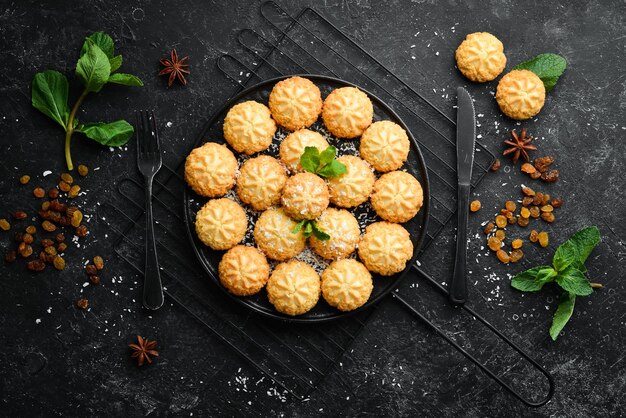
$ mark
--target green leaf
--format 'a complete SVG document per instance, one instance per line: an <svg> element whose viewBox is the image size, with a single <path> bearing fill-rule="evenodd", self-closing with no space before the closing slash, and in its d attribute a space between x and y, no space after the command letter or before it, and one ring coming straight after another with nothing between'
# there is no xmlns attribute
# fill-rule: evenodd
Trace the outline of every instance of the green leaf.
<svg viewBox="0 0 626 418"><path fill-rule="evenodd" d="M299 233L303 226L306 222L306 220L300 220L292 230L291 232L295 234Z"/></svg>
<svg viewBox="0 0 626 418"><path fill-rule="evenodd" d="M304 152L300 158L300 162L304 170L309 171L307 172L315 173L320 163L320 155L319 150L315 147L305 147Z"/></svg>
<svg viewBox="0 0 626 418"><path fill-rule="evenodd" d="M525 69L533 72L541 79L544 84L546 92L550 92L554 87L559 78L565 70L567 66L566 60L562 57L556 54L548 53L537 55L537 56L527 61L518 64L514 69L519 70Z"/></svg>
<svg viewBox="0 0 626 418"><path fill-rule="evenodd" d="M68 99L68 94L69 86L67 78L59 72L51 70L47 70L36 74L32 83L32 91L31 98L33 107L37 109L60 124L63 128L67 130L67 126L69 114Z"/></svg>
<svg viewBox="0 0 626 418"><path fill-rule="evenodd" d="M553 281L557 273L551 266L538 266L517 274L511 281L511 286L518 290L528 292L533 292L541 290L546 283Z"/></svg>
<svg viewBox="0 0 626 418"><path fill-rule="evenodd" d="M143 86L143 82L139 78L135 76L130 74L120 73L110 74L108 81L110 83L120 84L130 86Z"/></svg>
<svg viewBox="0 0 626 418"><path fill-rule="evenodd" d="M326 241L330 239L330 235L324 231L320 229L315 221L312 221L312 225L313 235L318 239L321 241Z"/></svg>
<svg viewBox="0 0 626 418"><path fill-rule="evenodd" d="M559 246L556 251L553 258L553 263L554 269L560 272L564 270L571 265L577 260L579 259L579 253L576 245L572 242L568 240Z"/></svg>
<svg viewBox="0 0 626 418"><path fill-rule="evenodd" d="M121 67L123 60L121 55L117 55L109 59L109 61L111 68L111 73L115 72L116 71Z"/></svg>
<svg viewBox="0 0 626 418"><path fill-rule="evenodd" d="M570 237L568 241L570 241L574 244L578 251L579 255L579 259L583 265L586 260L595 247L599 244L600 240L600 232L596 226L592 226L583 229L577 232Z"/></svg>
<svg viewBox="0 0 626 418"><path fill-rule="evenodd" d="M98 46L105 54L109 59L113 58L114 54L114 41L109 35L104 32L96 32L86 38L84 43L81 49L80 57L81 57L88 52L90 44L94 44ZM121 59L120 62L121 65Z"/></svg>
<svg viewBox="0 0 626 418"><path fill-rule="evenodd" d="M76 67L76 74L84 86L87 91L94 92L100 91L109 78L111 67L107 56L95 43L90 42L86 52L79 60Z"/></svg>
<svg viewBox="0 0 626 418"><path fill-rule="evenodd" d="M336 149L334 146L330 146L320 153L320 160L319 167L322 168L326 166L332 162L335 158L336 154Z"/></svg>
<svg viewBox="0 0 626 418"><path fill-rule="evenodd" d="M118 120L113 122L107 123L102 122L90 123L78 126L76 130L83 133L88 137L105 146L120 146L126 144L134 132L133 126L124 120Z"/></svg>
<svg viewBox="0 0 626 418"><path fill-rule="evenodd" d="M588 280L582 272L573 267L569 267L557 275L556 279L557 283L565 290L579 296L586 296L594 292Z"/></svg>
<svg viewBox="0 0 626 418"><path fill-rule="evenodd" d="M313 227L311 222L309 221L307 221L306 223L305 221L304 236L307 238L311 235L313 231Z"/></svg>
<svg viewBox="0 0 626 418"><path fill-rule="evenodd" d="M554 315L552 324L550 328L550 336L555 342L559 335L559 334L571 317L573 313L575 303L576 295L568 292L563 292L561 296L559 304L557 309Z"/></svg>
<svg viewBox="0 0 626 418"><path fill-rule="evenodd" d="M330 178L335 177L342 174L346 172L346 166L334 159L330 164L321 169L317 171L317 174L321 176L326 178Z"/></svg>

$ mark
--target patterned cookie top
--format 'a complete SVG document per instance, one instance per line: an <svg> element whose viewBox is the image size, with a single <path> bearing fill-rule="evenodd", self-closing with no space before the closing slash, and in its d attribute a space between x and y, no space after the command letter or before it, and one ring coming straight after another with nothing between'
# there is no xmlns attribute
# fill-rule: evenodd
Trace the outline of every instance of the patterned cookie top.
<svg viewBox="0 0 626 418"><path fill-rule="evenodd" d="M329 194L328 187L323 179L314 174L306 172L307 173L299 173L289 178L285 185L281 199L282 204L285 211L288 215L297 220L304 219L316 219L329 206Z"/></svg>
<svg viewBox="0 0 626 418"><path fill-rule="evenodd" d="M222 284L228 291L238 296L248 296L259 292L265 285L269 277L270 268L266 258L259 250L253 247L241 245L237 245L225 253L219 264L219 277Z"/></svg>
<svg viewBox="0 0 626 418"><path fill-rule="evenodd" d="M269 147L276 131L276 125L270 114L270 110L263 104L253 101L247 101L233 106L228 112L225 118L223 128L225 138L229 145L238 152L242 152L249 155L265 150Z"/></svg>
<svg viewBox="0 0 626 418"><path fill-rule="evenodd" d="M254 239L259 247L269 258L280 261L284 261L297 255L304 249L306 242L303 231L292 233L297 223L284 212L283 208L278 208L274 209L269 209L262 213L255 224L254 235Z"/></svg>
<svg viewBox="0 0 626 418"><path fill-rule="evenodd" d="M197 234L200 240L205 244L215 250L225 250L231 248L235 245L243 240L247 226L247 220L246 215L242 207L235 202L227 198L209 200L200 210L197 214L195 225Z"/></svg>
<svg viewBox="0 0 626 418"><path fill-rule="evenodd" d="M486 82L495 79L504 69L506 65L506 57L504 54L504 47L501 41L491 34L486 32L477 32L468 35L456 50L456 58L457 66L464 76L473 81L480 82Z"/></svg>
<svg viewBox="0 0 626 418"><path fill-rule="evenodd" d="M281 161L283 162L292 173L302 172L303 170L299 160L307 147L315 147L321 152L330 146L329 145L325 138L320 133L306 129L301 129L290 134L281 142L279 152Z"/></svg>
<svg viewBox="0 0 626 418"><path fill-rule="evenodd" d="M386 222L382 221L369 225L359 244L358 250L359 256L369 271L375 272L385 276L394 274L400 272L406 267L406 262L413 256L413 246L408 231L399 224Z"/></svg>
<svg viewBox="0 0 626 418"><path fill-rule="evenodd" d="M402 166L406 160L410 149L410 143L406 131L396 123L389 121L380 121L374 123L366 129L361 138L360 145L360 155L379 172L386 172L396 170Z"/></svg>
<svg viewBox="0 0 626 418"><path fill-rule="evenodd" d="M365 304L369 298L373 289L373 285L372 276L364 265L358 261L353 259L343 259L332 262L329 266L322 274L322 294L324 298L330 305L335 307L342 311L351 311Z"/></svg>
<svg viewBox="0 0 626 418"><path fill-rule="evenodd" d="M293 260L286 263L277 264L267 284L267 292L270 303L272 303L278 311L290 315L299 315L307 312L315 306L319 298L321 285L319 276L311 266L304 262L296 260Z"/></svg>
<svg viewBox="0 0 626 418"><path fill-rule="evenodd" d="M287 179L287 175L283 167L275 158L266 155L262 155L248 160L241 166L240 175L237 181L237 194L244 203L251 205L254 210L265 210L271 206L279 203L282 191Z"/></svg>
<svg viewBox="0 0 626 418"><path fill-rule="evenodd" d="M269 107L274 120L280 125L291 131L311 126L318 118L322 109L322 102L320 90L316 85L306 78L296 76L278 82L274 87L269 97Z"/></svg>
<svg viewBox="0 0 626 418"><path fill-rule="evenodd" d="M371 193L375 180L375 176L371 168L367 162L358 157L350 155L344 155L336 160L346 166L346 172L338 176L327 179L330 195L330 199L332 203L338 206L348 208L357 206L367 201Z"/></svg>
<svg viewBox="0 0 626 418"><path fill-rule="evenodd" d="M379 216L387 221L403 223L409 221L417 214L423 203L423 191L421 185L418 180L410 174L402 171L393 171L382 176L375 182L371 199L372 205Z"/></svg>
<svg viewBox="0 0 626 418"><path fill-rule="evenodd" d="M505 75L499 82L496 93L496 99L502 112L513 119L520 120L528 119L538 114L545 102L545 88L543 83L539 77L531 71L525 70L513 70Z"/></svg>
<svg viewBox="0 0 626 418"><path fill-rule="evenodd" d="M238 165L236 158L233 154L226 146L212 142L207 143L193 150L186 159L185 166L185 180L197 194L207 197L218 197L222 196L234 186Z"/></svg>
<svg viewBox="0 0 626 418"><path fill-rule="evenodd" d="M368 126L372 123L373 115L373 106L371 101L365 93L354 87L343 87L332 91L325 100L323 105L322 116L326 128L334 135L339 138L354 138L360 136Z"/></svg>

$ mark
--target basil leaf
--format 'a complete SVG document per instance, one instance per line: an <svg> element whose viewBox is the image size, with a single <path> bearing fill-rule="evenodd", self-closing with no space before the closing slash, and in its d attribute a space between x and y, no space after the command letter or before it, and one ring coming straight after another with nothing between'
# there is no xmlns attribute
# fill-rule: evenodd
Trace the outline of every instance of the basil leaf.
<svg viewBox="0 0 626 418"><path fill-rule="evenodd" d="M90 44L95 44L104 52L108 59L113 58L114 54L114 41L109 35L104 32L96 32L86 38L84 43L81 49L80 57L81 57L88 52Z"/></svg>
<svg viewBox="0 0 626 418"><path fill-rule="evenodd" d="M94 92L99 92L106 83L109 78L111 66L107 57L103 51L95 44L92 41L88 46L87 52L79 58L76 68L76 74L84 86L87 91Z"/></svg>
<svg viewBox="0 0 626 418"><path fill-rule="evenodd" d="M553 281L553 278L558 274L551 266L538 266L517 274L511 281L511 286L518 290L528 292L533 292L541 290L546 283Z"/></svg>
<svg viewBox="0 0 626 418"><path fill-rule="evenodd" d="M139 78L135 76L130 74L120 73L114 73L116 74L111 74L108 80L109 83L113 83L118 84L130 86L143 86L143 82Z"/></svg>
<svg viewBox="0 0 626 418"><path fill-rule="evenodd" d="M126 144L134 132L133 126L124 120L118 120L113 122L107 123L102 122L90 123L78 126L76 130L83 133L88 137L105 146L120 146Z"/></svg>
<svg viewBox="0 0 626 418"><path fill-rule="evenodd" d="M312 234L313 230L312 224L310 221L306 221L305 224L304 232L304 236L307 238Z"/></svg>
<svg viewBox="0 0 626 418"><path fill-rule="evenodd" d="M314 221L312 222L313 234L314 236L321 241L326 241L330 239L330 235L319 228L316 222Z"/></svg>
<svg viewBox="0 0 626 418"><path fill-rule="evenodd" d="M566 241L558 247L553 257L553 263L554 269L560 272L564 270L571 265L577 260L579 259L579 253L576 245L572 241Z"/></svg>
<svg viewBox="0 0 626 418"><path fill-rule="evenodd" d="M570 237L568 241L572 242L575 246L577 248L580 262L584 264L586 260L595 247L599 244L600 240L600 232L596 226L592 226L583 229L577 232Z"/></svg>
<svg viewBox="0 0 626 418"><path fill-rule="evenodd" d="M335 177L342 174L346 172L346 166L334 159L330 164L319 170L316 172L321 176L327 178Z"/></svg>
<svg viewBox="0 0 626 418"><path fill-rule="evenodd" d="M566 60L562 57L556 54L548 53L537 55L537 56L527 61L518 64L514 69L519 70L525 69L533 72L541 79L544 85L546 92L550 92L554 87L559 78L565 70L567 66Z"/></svg>
<svg viewBox="0 0 626 418"><path fill-rule="evenodd" d="M568 292L563 292L561 296L559 304L557 309L554 315L552 324L549 333L554 342L558 338L559 334L571 317L573 313L575 303L576 295Z"/></svg>
<svg viewBox="0 0 626 418"><path fill-rule="evenodd" d="M580 296L586 296L594 292L588 280L583 273L573 267L569 267L557 275L556 279L557 283L565 290L573 294Z"/></svg>
<svg viewBox="0 0 626 418"><path fill-rule="evenodd" d="M326 166L332 162L335 158L336 154L336 149L334 146L330 146L320 153L320 161L319 166L322 168Z"/></svg>
<svg viewBox="0 0 626 418"><path fill-rule="evenodd" d="M109 59L109 61L111 68L111 73L112 73L118 70L121 66L123 61L122 56L123 55L118 55Z"/></svg>
<svg viewBox="0 0 626 418"><path fill-rule="evenodd" d="M67 124L69 115L68 98L68 94L69 86L67 78L59 72L51 70L47 70L36 74L32 83L32 92L31 96L32 106L54 120L67 130Z"/></svg>
<svg viewBox="0 0 626 418"><path fill-rule="evenodd" d="M299 233L306 221L307 220L300 220L292 230L291 232L294 234L295 234Z"/></svg>
<svg viewBox="0 0 626 418"><path fill-rule="evenodd" d="M319 150L315 147L305 147L305 151L300 158L300 162L303 169L309 172L314 173L316 172L320 162L320 157Z"/></svg>

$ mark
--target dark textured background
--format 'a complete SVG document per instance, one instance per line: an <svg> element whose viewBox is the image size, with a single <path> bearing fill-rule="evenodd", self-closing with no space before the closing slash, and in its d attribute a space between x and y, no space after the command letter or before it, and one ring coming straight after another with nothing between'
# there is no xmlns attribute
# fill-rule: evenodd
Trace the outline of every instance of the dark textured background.
<svg viewBox="0 0 626 418"><path fill-rule="evenodd" d="M551 416L619 416L624 407L626 382L623 286L621 263L625 262L626 217L623 180L626 130L625 7L624 1L536 2L491 1L445 2L414 1L378 2L316 1L315 7L437 105L453 115L454 87L466 83L454 68L453 51L467 32L491 31L504 42L509 68L541 52L560 52L570 65L537 119L523 123L538 139L540 153L555 155L562 180L544 188L566 200L551 231L551 250L574 231L589 224L598 224L604 240L587 262L592 278L608 287L578 302L574 315L558 342L549 340L548 329L557 294L553 289L537 295L522 295L509 288L508 277L524 267L500 265L494 257L480 256L470 264L473 306L535 356L556 377L557 391L549 405L530 411L499 388L391 300L384 301L338 367L304 403L284 394L215 338L205 332L192 318L170 304L151 316L140 308L140 278L114 254L107 225L94 217L97 203L109 200L117 178L134 171L134 145L122 151L102 149L77 136L73 146L74 160L92 167L92 174L80 183L89 193L80 199L92 231L84 246L69 250L70 267L63 273L28 274L22 263L1 268L0 289L0 415L253 415L310 416L314 415ZM228 97L234 87L215 69L215 59L224 52L239 50L233 36L243 27L263 28L257 2L149 1L0 2L0 31L3 54L0 112L3 152L0 170L1 217L18 208L34 208L36 203L16 179L26 172L33 177L31 184L52 185L63 168L62 131L30 106L30 82L35 72L52 67L70 75L72 97L77 95L77 81L71 76L83 37L102 29L113 35L125 60L122 69L140 76L146 83L141 90L114 86L88 98L79 115L84 120L130 118L134 110L149 106L158 109L166 161L175 164L211 113ZM476 191L484 206L470 221L472 234L509 198L516 198L524 177L507 165L499 173L489 175ZM468 86L476 101L481 140L492 151L499 152L507 130L517 125L501 116L492 97L496 83ZM173 47L190 56L192 72L187 88L165 88L164 80L157 78L158 60ZM158 339L161 356L152 366L137 368L128 357L127 345L137 333ZM451 259L442 255L454 236L452 226L422 262L443 281L450 270ZM108 262L101 287L86 286L78 261L101 253ZM525 266L549 261L550 251L529 251ZM90 298L92 308L88 313L74 309L73 302L82 295ZM435 308L428 315L446 329L455 329L449 316L441 317ZM481 235L472 241L469 253L485 254ZM473 332L460 326L453 334L469 343ZM2 247L9 246L11 234L2 233ZM290 12L298 12L303 5L285 5ZM44 169L55 173L43 179Z"/></svg>

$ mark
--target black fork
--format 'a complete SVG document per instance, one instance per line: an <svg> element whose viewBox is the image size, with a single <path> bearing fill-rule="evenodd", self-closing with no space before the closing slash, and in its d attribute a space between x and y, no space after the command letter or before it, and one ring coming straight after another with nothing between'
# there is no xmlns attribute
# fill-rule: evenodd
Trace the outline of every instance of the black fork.
<svg viewBox="0 0 626 418"><path fill-rule="evenodd" d="M152 190L153 178L162 166L162 161L155 116L153 111L137 111L136 115L137 121L137 162L139 170L145 178L146 232L145 259L143 302L145 308L153 310L159 309L163 305L164 299L159 267L154 231L152 207Z"/></svg>

